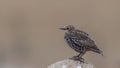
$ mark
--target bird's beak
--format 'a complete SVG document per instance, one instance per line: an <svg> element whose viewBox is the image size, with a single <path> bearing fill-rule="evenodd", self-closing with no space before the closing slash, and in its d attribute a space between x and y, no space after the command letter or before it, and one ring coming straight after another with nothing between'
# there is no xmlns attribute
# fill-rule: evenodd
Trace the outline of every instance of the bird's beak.
<svg viewBox="0 0 120 68"><path fill-rule="evenodd" d="M66 30L66 28L58 28L61 30Z"/></svg>

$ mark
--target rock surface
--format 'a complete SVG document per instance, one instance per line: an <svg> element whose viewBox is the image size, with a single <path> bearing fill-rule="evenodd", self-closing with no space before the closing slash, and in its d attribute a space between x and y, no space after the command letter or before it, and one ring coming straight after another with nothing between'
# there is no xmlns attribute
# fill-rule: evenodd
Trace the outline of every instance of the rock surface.
<svg viewBox="0 0 120 68"><path fill-rule="evenodd" d="M71 59L67 59L65 60L59 61L55 63L50 65L50 66L47 67L49 68L95 68L92 64L84 63L80 63L79 61L69 60Z"/></svg>

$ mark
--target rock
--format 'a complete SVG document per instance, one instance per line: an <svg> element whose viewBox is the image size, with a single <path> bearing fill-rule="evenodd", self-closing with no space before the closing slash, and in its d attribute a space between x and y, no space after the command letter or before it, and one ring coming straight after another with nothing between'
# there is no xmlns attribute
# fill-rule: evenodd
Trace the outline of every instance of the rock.
<svg viewBox="0 0 120 68"><path fill-rule="evenodd" d="M49 68L95 68L94 65L86 63L80 63L79 61L69 60L71 59L67 59L65 60L59 61L55 63L50 65L50 66L47 67Z"/></svg>

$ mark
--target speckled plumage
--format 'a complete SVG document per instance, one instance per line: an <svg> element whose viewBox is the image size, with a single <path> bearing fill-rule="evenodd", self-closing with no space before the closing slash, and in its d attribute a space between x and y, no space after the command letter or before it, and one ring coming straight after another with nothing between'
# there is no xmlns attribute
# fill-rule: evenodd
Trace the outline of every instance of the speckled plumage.
<svg viewBox="0 0 120 68"><path fill-rule="evenodd" d="M65 34L64 38L70 47L76 51L77 52L81 54L78 55L73 57L72 59L82 61L80 62L84 62L83 58L81 57L88 51L92 51L97 53L102 54L102 52L96 45L93 39L90 38L92 37L88 36L90 35L85 32L74 28L75 27L71 25L67 25L69 26L66 26L60 29L64 30L68 30L67 31Z"/></svg>

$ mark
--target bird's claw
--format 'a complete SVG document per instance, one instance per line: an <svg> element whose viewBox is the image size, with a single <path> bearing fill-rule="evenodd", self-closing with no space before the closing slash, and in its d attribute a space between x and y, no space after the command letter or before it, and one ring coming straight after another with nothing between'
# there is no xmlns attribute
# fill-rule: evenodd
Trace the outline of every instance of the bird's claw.
<svg viewBox="0 0 120 68"><path fill-rule="evenodd" d="M70 58L72 60L79 61L83 63L85 63L84 60L85 59L77 56L72 56L74 57Z"/></svg>

